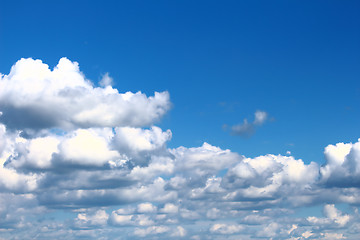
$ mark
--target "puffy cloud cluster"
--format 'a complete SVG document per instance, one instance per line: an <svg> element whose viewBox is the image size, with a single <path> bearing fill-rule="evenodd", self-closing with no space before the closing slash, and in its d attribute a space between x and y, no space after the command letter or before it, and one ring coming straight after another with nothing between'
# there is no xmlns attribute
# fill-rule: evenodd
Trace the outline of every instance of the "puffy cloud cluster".
<svg viewBox="0 0 360 240"><path fill-rule="evenodd" d="M10 239L18 237L56 239L144 239L246 239L263 238L286 239L355 239L360 233L360 218L357 207L360 202L359 180L360 172L360 142L330 145L325 150L325 164L321 166L314 162L307 163L294 157L270 154L251 158L205 143L200 146L168 148L166 143L172 139L172 132L153 125L170 107L169 94L165 92L148 97L141 93L120 93L111 86L113 79L106 73L96 88L80 71L78 64L62 58L53 70L39 60L23 59L15 64L8 75L0 75L0 230L5 238ZM309 214L305 216L297 214L310 206L323 208L323 216ZM268 119L267 112L257 111L252 126L260 126ZM346 203L353 207L346 212L341 211L337 206Z"/></svg>
<svg viewBox="0 0 360 240"><path fill-rule="evenodd" d="M289 204L296 205L305 203L301 200L298 202L295 196L306 197L308 191L318 178L318 173L319 169L317 164L312 161L309 165L305 165L302 160L296 160L292 157L269 155L264 156L260 156L253 159L245 159L232 168L230 168L223 180L224 184L229 190L231 189L225 197L227 200L248 201L256 201L256 204L268 202L270 204L277 204L279 200L283 201L288 200Z"/></svg>
<svg viewBox="0 0 360 240"><path fill-rule="evenodd" d="M56 127L66 129L97 127L106 127L127 126L138 127L151 125L162 117L170 107L169 94L165 92L156 92L154 96L148 97L141 92L133 93L129 92L120 94L117 89L111 88L109 76L105 75L101 83L102 87L96 87L80 72L78 63L70 61L66 58L62 58L56 67L52 70L40 60L22 59L15 64L8 75L2 75L0 81L0 108L2 113L1 120L7 127L17 129L46 129Z"/></svg>

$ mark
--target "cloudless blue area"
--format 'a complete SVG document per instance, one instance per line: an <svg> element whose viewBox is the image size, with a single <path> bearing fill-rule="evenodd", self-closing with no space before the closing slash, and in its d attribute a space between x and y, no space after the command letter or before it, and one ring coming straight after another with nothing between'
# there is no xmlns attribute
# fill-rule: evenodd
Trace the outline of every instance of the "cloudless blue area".
<svg viewBox="0 0 360 240"><path fill-rule="evenodd" d="M131 91L142 91L151 96L156 91L169 90L173 108L158 125L164 129L170 128L174 135L169 147L188 146L200 146L204 141L252 157L267 153L284 154L288 150L306 162L315 161L324 162L322 153L325 146L339 142L355 142L360 135L360 1L151 1L0 1L0 73L8 74L12 65L23 56L44 60L52 69L62 56L78 62L86 77L96 83L106 71L115 79L115 86L120 92ZM225 124L230 126L242 122L245 117L251 122L257 109L269 112L270 120L260 127L252 137L246 138L231 135L221 128Z"/></svg>

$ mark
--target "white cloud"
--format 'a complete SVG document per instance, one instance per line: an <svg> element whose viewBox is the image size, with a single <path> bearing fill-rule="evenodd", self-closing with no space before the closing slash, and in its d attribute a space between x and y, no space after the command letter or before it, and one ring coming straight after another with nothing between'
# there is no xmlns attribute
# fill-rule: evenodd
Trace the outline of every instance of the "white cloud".
<svg viewBox="0 0 360 240"><path fill-rule="evenodd" d="M169 175L173 173L174 169L174 162L171 158L167 157L152 157L148 166L144 167L137 166L132 169L130 174L128 176L129 178L143 181L145 182L152 179L154 177L161 175Z"/></svg>
<svg viewBox="0 0 360 240"><path fill-rule="evenodd" d="M117 151L111 150L108 148L109 143L106 137L102 136L97 132L90 129L82 129L76 131L72 134L59 145L59 147L63 161L68 162L74 164L93 166L101 166L106 163L110 161L120 157L120 155Z"/></svg>
<svg viewBox="0 0 360 240"><path fill-rule="evenodd" d="M31 192L37 189L38 185L38 179L41 177L36 174L30 174L28 175L16 172L15 170L6 168L0 167L0 190L7 192L20 193L18 192L22 193Z"/></svg>
<svg viewBox="0 0 360 240"><path fill-rule="evenodd" d="M258 214L251 214L246 216L245 216L243 220L241 220L245 223L249 224L258 225L263 224L267 222L271 219L269 216L262 216Z"/></svg>
<svg viewBox="0 0 360 240"><path fill-rule="evenodd" d="M320 168L321 177L321 181L326 184L330 186L349 187L355 186L359 186L360 180L360 139L355 143L338 143L335 145L329 145L325 148L325 152L326 164Z"/></svg>
<svg viewBox="0 0 360 240"><path fill-rule="evenodd" d="M218 223L211 226L210 231L210 232L214 233L223 234L232 234L237 233L243 230L245 228L241 225L235 224L222 224Z"/></svg>
<svg viewBox="0 0 360 240"><path fill-rule="evenodd" d="M320 235L324 236L323 237L323 239L330 240L345 239L347 238L341 233L325 233Z"/></svg>
<svg viewBox="0 0 360 240"><path fill-rule="evenodd" d="M112 224L117 225L132 225L133 223L133 215L121 215L116 213L116 211L113 211L110 217Z"/></svg>
<svg viewBox="0 0 360 240"><path fill-rule="evenodd" d="M185 208L182 208L180 211L180 216L185 219L192 219L190 220L200 219L201 217L199 213L197 211L193 210L189 210Z"/></svg>
<svg viewBox="0 0 360 240"><path fill-rule="evenodd" d="M306 202L299 202L300 198L294 197L294 200L290 197L299 195L304 197L307 189L315 183L318 177L319 166L313 162L307 165L301 160L297 160L290 156L273 155L269 154L268 155L245 159L233 167L229 169L223 180L222 185L226 187L229 191L225 198L228 200L247 201L252 199L265 200L275 200L280 197L284 200L289 197L290 204L299 205L306 204Z"/></svg>
<svg viewBox="0 0 360 240"><path fill-rule="evenodd" d="M157 207L150 203L142 203L138 205L137 210L140 213L152 213L157 211Z"/></svg>
<svg viewBox="0 0 360 240"><path fill-rule="evenodd" d="M105 210L99 210L92 214L83 213L79 213L76 219L75 220L75 226L82 228L86 228L90 226L99 226L106 225L109 217Z"/></svg>
<svg viewBox="0 0 360 240"><path fill-rule="evenodd" d="M102 78L99 83L100 85L100 86L104 87L111 86L113 83L113 79L114 78L110 77L109 73L105 73L102 77Z"/></svg>
<svg viewBox="0 0 360 240"><path fill-rule="evenodd" d="M178 206L175 205L171 203L166 203L162 209L160 211L163 213L174 214L178 212L179 210Z"/></svg>
<svg viewBox="0 0 360 240"><path fill-rule="evenodd" d="M4 233L8 231L11 233L14 229L19 230L28 227L34 219L40 215L44 214L46 211L45 207L38 206L35 195L27 193L28 194L17 194L0 192L0 231L1 235L5 237ZM10 239L7 236L6 239Z"/></svg>
<svg viewBox="0 0 360 240"><path fill-rule="evenodd" d="M291 156L291 152L287 152L287 156L269 154L247 158L237 153L205 143L199 147L178 147L170 149L166 146L172 137L172 130L163 130L152 124L166 112L170 105L167 92L157 93L152 98L140 93L120 93L111 86L112 78L106 73L99 84L104 87L94 87L79 70L78 65L64 58L53 71L40 61L29 59L20 60L13 68L9 75L2 75L0 82L0 122L0 154L0 232L10 239L27 234L28 238L64 239L89 238L98 239L131 237L140 239L144 238L235 239L270 238L282 239L325 238L350 238L360 233L358 212L344 214L332 204L325 204L322 217L306 215L306 211L296 216L304 208L326 202L339 204L348 203L356 207L360 202L359 180L360 176L360 142L329 145L325 150L326 163L321 167L315 162L305 162ZM268 113L256 110L254 121L238 126L242 128L256 129L268 120Z"/></svg>
<svg viewBox="0 0 360 240"><path fill-rule="evenodd" d="M332 220L340 226L343 226L349 222L350 218L350 216L348 215L342 215L341 211L340 211L337 209L336 209L334 204L328 204L324 206L324 213L326 217Z"/></svg>
<svg viewBox="0 0 360 240"><path fill-rule="evenodd" d="M274 237L278 234L280 227L279 223L273 222L266 226L260 231L257 234L257 236L262 237Z"/></svg>
<svg viewBox="0 0 360 240"><path fill-rule="evenodd" d="M261 126L262 125L267 121L268 117L268 113L264 111L257 110L254 114L254 121L252 122L247 122L249 121L245 118L242 123L231 126L231 127L230 131L232 135L236 135L244 137L248 137L252 136L255 132L257 127Z"/></svg>
<svg viewBox="0 0 360 240"><path fill-rule="evenodd" d="M268 117L268 113L264 111L257 110L255 113L255 118L253 123L256 125L261 125L266 121Z"/></svg>
<svg viewBox="0 0 360 240"><path fill-rule="evenodd" d="M334 224L339 227L342 227L346 225L350 220L350 216L346 214L342 214L342 212L337 209L336 209L334 204L326 204L324 207L323 211L325 216L325 218L319 218L312 216L307 218L307 221L311 223L311 224L323 226L321 225L334 225Z"/></svg>
<svg viewBox="0 0 360 240"><path fill-rule="evenodd" d="M307 239L308 238L314 234L310 231L307 231L303 233L302 234L301 236Z"/></svg>
<svg viewBox="0 0 360 240"><path fill-rule="evenodd" d="M57 66L52 70L40 60L26 59L19 60L11 69L9 75L2 75L0 79L0 107L2 114L1 119L9 128L24 129L37 129L58 127L68 129L80 127L104 127L127 126L147 126L151 125L158 120L170 109L169 95L166 91L161 93L155 92L154 96L148 97L140 92L134 93L129 92L121 94L115 89L110 86L103 88L95 88L84 76L79 69L78 63L72 62L65 58L61 58ZM104 84L110 81L104 80Z"/></svg>
<svg viewBox="0 0 360 240"><path fill-rule="evenodd" d="M109 129L104 129L100 130L96 129L79 129L62 136L58 136L52 135L44 137L40 137L31 139L23 139L15 145L15 151L18 151L13 157L9 159L7 165L14 168L45 169L55 168L56 166L67 165L74 165L99 167L104 165L105 163L114 162L122 156L116 151L109 148L113 135L112 131Z"/></svg>
<svg viewBox="0 0 360 240"><path fill-rule="evenodd" d="M153 155L157 152L166 151L166 143L171 139L172 135L171 131L169 130L163 132L159 127L154 126L149 129L145 129L128 127L121 127L115 128L116 136L115 134L114 144L119 152L124 153L139 164L143 164L147 162L149 157Z"/></svg>
<svg viewBox="0 0 360 240"><path fill-rule="evenodd" d="M143 237L150 235L155 235L164 233L170 231L170 228L166 226L153 226L143 229L139 228L135 229L134 234L138 236Z"/></svg>
<svg viewBox="0 0 360 240"><path fill-rule="evenodd" d="M186 236L187 232L182 226L177 226L173 233L172 232L171 237L182 237Z"/></svg>
<svg viewBox="0 0 360 240"><path fill-rule="evenodd" d="M175 149L171 149L170 152L174 155L176 163L176 170L184 174L188 173L194 176L202 176L216 173L220 170L230 166L241 160L242 158L241 156L228 150L223 150L218 147L213 146L205 142L201 147L194 148L190 148L180 147Z"/></svg>
<svg viewBox="0 0 360 240"><path fill-rule="evenodd" d="M254 134L255 129L254 128L253 124L249 123L247 119L245 119L244 118L243 123L235 125L234 124L231 128L231 134L236 135L247 137L249 137Z"/></svg>

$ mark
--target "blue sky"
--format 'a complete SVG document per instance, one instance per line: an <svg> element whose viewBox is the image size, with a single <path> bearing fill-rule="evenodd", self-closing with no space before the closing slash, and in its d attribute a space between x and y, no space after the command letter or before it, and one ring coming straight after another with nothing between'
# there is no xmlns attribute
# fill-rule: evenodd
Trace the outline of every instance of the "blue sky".
<svg viewBox="0 0 360 240"><path fill-rule="evenodd" d="M351 199L358 197L360 172L350 170L360 168L358 147L360 107L360 4L355 1L98 1L1 1L0 6L0 91L1 133L0 155L3 176L12 175L15 182L0 181L1 202L12 201L32 207L33 211L19 214L19 205L13 204L14 217L2 222L6 240L16 237L16 227L26 231L27 221L40 212L46 217L32 229L40 229L47 223L59 231L62 220L65 232L75 238L88 233L88 238L112 237L124 229L123 239L138 237L167 238L176 230L179 238L218 239L232 237L250 238L299 239L313 233L308 238L344 237L355 239L360 227L357 209L359 202ZM89 198L63 198L55 195L57 189L65 195L89 189L103 190L111 201L107 202L92 192L98 201L91 202ZM165 188L158 192L163 198L152 201L150 196L121 198L115 192L127 195L144 185L151 192L159 184ZM190 195L211 183L219 183L223 190L216 194L204 195L195 203ZM289 214L290 228L278 214L295 208L308 214L300 217ZM187 193L171 186L171 180L178 181L181 177L186 183ZM244 219L253 213L257 211L258 223L249 227ZM264 182L260 183L242 172L252 168ZM257 164L262 159L269 164L265 172L260 171ZM136 93L129 103L122 94L128 91ZM215 210L207 214L200 204L210 204ZM303 202L295 202L285 196L295 193ZM261 186L265 196L258 196L251 190ZM275 229L291 228L293 223L297 227L288 234ZM281 186L267 183L275 180L275 175L282 179ZM111 86L101 85L105 78L112 79ZM190 210L193 216L188 219L180 214ZM148 212L140 212L141 203L147 204ZM228 206L218 199L233 198ZM252 204L244 200L247 193L251 195ZM128 208L127 215L115 211ZM225 218L216 216L217 210L222 211ZM62 188L66 184L74 185L74 189ZM54 154L41 152L53 148ZM148 219L148 224L140 225L141 220ZM291 156L298 165L290 165ZM94 230L99 230L100 235L92 236ZM275 186L285 190L270 191ZM289 174L297 177L285 181ZM304 189L296 193L292 192L294 188ZM33 234L41 236L40 231L34 230ZM203 165L196 162L199 158L204 161ZM88 179L98 179L98 185ZM161 213L167 221L159 220ZM194 224L202 230L191 229ZM31 202L23 194L31 195ZM301 159L306 170L302 172ZM127 224L119 221L129 218ZM103 174L112 176L104 180ZM79 184L86 179L89 184ZM230 215L239 209L241 213ZM277 225L271 225L270 217Z"/></svg>

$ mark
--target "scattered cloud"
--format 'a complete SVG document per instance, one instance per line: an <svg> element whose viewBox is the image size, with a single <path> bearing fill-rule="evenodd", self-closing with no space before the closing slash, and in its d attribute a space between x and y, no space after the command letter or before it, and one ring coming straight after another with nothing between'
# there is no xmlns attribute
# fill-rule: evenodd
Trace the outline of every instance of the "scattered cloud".
<svg viewBox="0 0 360 240"><path fill-rule="evenodd" d="M320 218L312 216L308 217L307 220L310 224L319 225L317 226L331 225L334 227L343 227L349 222L350 218L350 216L346 214L342 214L338 209L336 209L334 204L326 204L324 207L323 211L325 216L325 218Z"/></svg>
<svg viewBox="0 0 360 240"><path fill-rule="evenodd" d="M261 126L266 121L268 117L268 113L263 111L257 110L255 113L255 118L253 123L254 125L258 125Z"/></svg>
<svg viewBox="0 0 360 240"><path fill-rule="evenodd" d="M99 84L101 87L105 87L112 86L113 82L113 78L111 77L110 77L109 73L105 73L102 77L102 78L99 83Z"/></svg>
<svg viewBox="0 0 360 240"><path fill-rule="evenodd" d="M235 125L231 126L230 129L230 134L240 136L244 137L248 137L252 136L255 132L257 127L261 126L267 121L268 117L268 113L264 111L257 110L254 115L254 121L252 122L247 122L249 121L245 118L242 123ZM224 129L227 129L227 126L225 125Z"/></svg>
<svg viewBox="0 0 360 240"><path fill-rule="evenodd" d="M172 132L153 125L170 107L169 94L165 92L148 97L141 93L120 93L111 86L111 77L106 73L99 87L94 87L79 70L78 64L63 58L53 70L39 60L22 59L13 66L9 75L1 75L0 86L0 196L0 230L5 239L20 237L55 239L108 239L125 238L138 239L149 238L164 239L168 238L185 239L240 239L263 238L290 239L355 239L360 233L360 216L356 207L360 204L360 141L353 143L339 143L327 146L324 153L326 162L320 166L316 163L294 158L289 150L285 156L268 154L249 158L228 150L204 142L201 146L168 148L167 143L172 139ZM245 119L243 124L233 128L237 135L248 134L267 121L268 113L257 110L254 121L250 123ZM323 217L311 214L296 216L297 212L309 206L323 206ZM340 211L337 205L346 203L353 207L348 212Z"/></svg>

